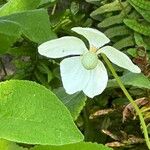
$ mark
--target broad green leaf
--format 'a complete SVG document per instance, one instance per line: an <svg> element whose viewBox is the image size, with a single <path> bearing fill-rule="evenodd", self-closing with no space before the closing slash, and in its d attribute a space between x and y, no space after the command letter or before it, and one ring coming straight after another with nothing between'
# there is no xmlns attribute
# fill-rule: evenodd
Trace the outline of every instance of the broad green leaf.
<svg viewBox="0 0 150 150"><path fill-rule="evenodd" d="M31 10L37 8L38 6L41 1L42 0L10 0L9 2L4 5L4 6L0 8L0 16L4 16L9 15L14 13L23 11L27 10Z"/></svg>
<svg viewBox="0 0 150 150"><path fill-rule="evenodd" d="M135 86L141 88L145 88L150 89L150 81L147 77L142 74L141 74L127 73L129 74L125 74L122 78L122 80L125 85L130 85Z"/></svg>
<svg viewBox="0 0 150 150"><path fill-rule="evenodd" d="M6 140L0 139L0 150L28 150L25 148L20 147L13 142L8 141Z"/></svg>
<svg viewBox="0 0 150 150"><path fill-rule="evenodd" d="M16 22L4 20L0 20L0 33L3 34L7 34L9 36L13 36L18 37L18 32L20 32L20 30L19 26Z"/></svg>
<svg viewBox="0 0 150 150"><path fill-rule="evenodd" d="M45 87L34 82L29 81L13 80L2 82L0 84L0 138L16 142L26 143L30 144L51 145L59 145L70 144L82 141L83 137L75 125L69 112L65 106L61 102L51 91L45 88Z"/></svg>
<svg viewBox="0 0 150 150"><path fill-rule="evenodd" d="M150 81L147 77L142 74L126 73L128 74L123 75L121 78L122 81L124 85L129 86L134 86L140 88L150 89ZM117 88L119 87L115 79L114 80L110 80L108 86L109 87Z"/></svg>
<svg viewBox="0 0 150 150"><path fill-rule="evenodd" d="M71 95L69 95L65 92L64 88L61 88L57 89L54 91L57 96L65 105L69 110L71 113L74 120L76 120L84 106L85 106L86 97L83 93L79 92Z"/></svg>
<svg viewBox="0 0 150 150"><path fill-rule="evenodd" d="M112 149L105 146L101 144L91 143L82 142L80 143L75 144L60 146L37 146L34 148L30 150L112 150Z"/></svg>
<svg viewBox="0 0 150 150"><path fill-rule="evenodd" d="M2 20L0 20L0 44L1 42L0 47L0 53L1 53L5 52L8 48L12 46L15 41L16 43L17 38L18 40L21 34L21 30L20 26L16 23L12 21Z"/></svg>
<svg viewBox="0 0 150 150"><path fill-rule="evenodd" d="M32 41L37 43L41 43L47 41L51 39L56 38L56 36L53 31L52 33L51 27L49 22L49 18L46 10L42 9L38 9L40 10L35 10L27 11L10 15L9 16L1 17L0 20L7 20L15 22L19 24L21 28L23 33L26 37Z"/></svg>

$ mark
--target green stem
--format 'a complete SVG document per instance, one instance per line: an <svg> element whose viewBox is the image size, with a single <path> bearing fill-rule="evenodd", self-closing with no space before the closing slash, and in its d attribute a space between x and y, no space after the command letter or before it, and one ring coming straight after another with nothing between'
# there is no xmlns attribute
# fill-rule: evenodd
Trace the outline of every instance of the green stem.
<svg viewBox="0 0 150 150"><path fill-rule="evenodd" d="M117 74L111 63L106 56L107 55L102 54L102 56L104 60L108 66L116 80L122 90L130 102L134 108L139 117L143 131L146 143L149 149L150 150L150 143L148 134L147 127L141 112L139 108L136 103L126 89L122 82L120 78Z"/></svg>

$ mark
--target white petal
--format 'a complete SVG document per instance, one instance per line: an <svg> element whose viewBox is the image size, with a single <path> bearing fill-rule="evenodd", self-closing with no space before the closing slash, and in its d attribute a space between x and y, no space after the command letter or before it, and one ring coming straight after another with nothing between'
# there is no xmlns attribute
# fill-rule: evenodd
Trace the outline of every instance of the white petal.
<svg viewBox="0 0 150 150"><path fill-rule="evenodd" d="M76 32L81 35L82 35L89 41L90 47L91 48L99 48L106 44L110 42L109 38L108 38L101 32L95 29L89 28L75 27L71 29Z"/></svg>
<svg viewBox="0 0 150 150"><path fill-rule="evenodd" d="M90 78L87 85L84 87L83 91L88 97L93 98L93 97L102 93L106 87L107 86L108 78L107 72L105 67L101 61L100 60L96 68L90 71Z"/></svg>
<svg viewBox="0 0 150 150"><path fill-rule="evenodd" d="M82 64L81 63L81 56L75 56L77 57L72 57L64 59L60 64L61 75L62 79L63 85L65 89L68 94L72 94L76 92L81 91L85 85L86 85L89 78L90 72L84 68Z"/></svg>
<svg viewBox="0 0 150 150"><path fill-rule="evenodd" d="M97 53L97 54L102 53L103 53L109 58L111 62L117 65L130 71L134 73L140 73L141 71L139 67L137 65L133 64L133 63L129 57L125 54L122 52L121 52L118 50L110 46L108 46L101 48Z"/></svg>
<svg viewBox="0 0 150 150"><path fill-rule="evenodd" d="M38 47L38 51L41 55L51 58L59 58L64 57L70 55L78 55L82 54L86 51L88 51L83 41L78 38L70 36L66 36L61 38L48 41L42 44Z"/></svg>

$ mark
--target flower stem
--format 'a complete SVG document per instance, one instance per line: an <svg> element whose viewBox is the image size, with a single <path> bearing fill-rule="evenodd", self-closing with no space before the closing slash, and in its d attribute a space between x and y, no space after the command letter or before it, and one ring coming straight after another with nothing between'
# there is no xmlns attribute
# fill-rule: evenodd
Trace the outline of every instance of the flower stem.
<svg viewBox="0 0 150 150"><path fill-rule="evenodd" d="M142 114L139 108L136 103L131 96L128 91L127 91L120 78L117 74L111 63L106 56L107 55L102 54L102 56L104 60L108 66L110 70L115 78L120 87L130 102L134 108L139 117L140 121L143 131L146 143L149 149L150 150L150 142L148 134L147 127Z"/></svg>

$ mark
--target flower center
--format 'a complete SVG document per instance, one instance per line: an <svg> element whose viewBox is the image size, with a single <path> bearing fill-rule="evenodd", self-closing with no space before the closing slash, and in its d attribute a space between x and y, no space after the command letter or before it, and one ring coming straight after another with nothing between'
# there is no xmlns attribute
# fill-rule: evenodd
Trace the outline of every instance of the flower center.
<svg viewBox="0 0 150 150"><path fill-rule="evenodd" d="M96 53L90 51L88 52L84 54L83 53L82 61L81 59L82 65L83 65L85 69L90 70L94 69L97 65L98 63L98 57Z"/></svg>

